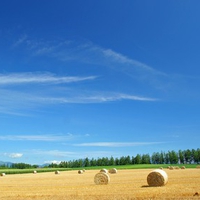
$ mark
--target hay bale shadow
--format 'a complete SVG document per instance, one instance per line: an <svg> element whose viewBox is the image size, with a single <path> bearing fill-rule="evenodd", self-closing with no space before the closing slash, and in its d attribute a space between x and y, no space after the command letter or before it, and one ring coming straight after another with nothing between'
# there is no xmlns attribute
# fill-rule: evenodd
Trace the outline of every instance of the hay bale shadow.
<svg viewBox="0 0 200 200"><path fill-rule="evenodd" d="M151 186L148 185L145 185L141 186L141 188L146 188Z"/></svg>

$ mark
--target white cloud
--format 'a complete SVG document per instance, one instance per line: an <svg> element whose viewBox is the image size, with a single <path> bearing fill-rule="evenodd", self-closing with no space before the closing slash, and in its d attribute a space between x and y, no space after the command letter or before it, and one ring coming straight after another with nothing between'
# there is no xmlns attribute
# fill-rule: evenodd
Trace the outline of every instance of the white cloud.
<svg viewBox="0 0 200 200"><path fill-rule="evenodd" d="M34 149L36 150L32 150L31 152L32 156L33 154L41 156L41 155L46 156L51 156L56 158L57 157L75 157L73 156L77 157L75 156L80 154L77 152L64 151L56 150L47 150L49 151L45 150L40 150Z"/></svg>
<svg viewBox="0 0 200 200"><path fill-rule="evenodd" d="M164 142L96 142L94 143L86 143L74 144L74 146L78 146L93 147L121 147L136 146L142 146L151 145L160 144Z"/></svg>
<svg viewBox="0 0 200 200"><path fill-rule="evenodd" d="M53 141L63 141L70 140L75 137L74 135L67 133L69 134L63 135L8 135L2 136L1 134L0 139L1 140L5 140L22 141L44 141L48 142Z"/></svg>
<svg viewBox="0 0 200 200"><path fill-rule="evenodd" d="M74 152L55 150L33 150L28 153L31 155L35 155L45 157L49 157L54 158L51 160L50 158L49 161L44 161L47 163L52 163L52 161L56 161L55 162L62 160L62 161L74 159L82 159L87 157L90 158L98 157L102 157L110 155L117 156L119 153L115 151L91 151L78 151Z"/></svg>
<svg viewBox="0 0 200 200"><path fill-rule="evenodd" d="M9 157L12 158L20 158L24 155L21 153L5 153L4 155Z"/></svg>
<svg viewBox="0 0 200 200"><path fill-rule="evenodd" d="M60 77L50 73L13 73L9 74L0 74L0 85L20 84L35 83L49 83L53 84L68 83L84 81L89 80L93 80L97 77L93 76L84 77L74 76L66 76Z"/></svg>
<svg viewBox="0 0 200 200"><path fill-rule="evenodd" d="M62 161L53 160L51 161L44 161L45 164L53 164L51 163L56 164L60 164L61 162Z"/></svg>
<svg viewBox="0 0 200 200"><path fill-rule="evenodd" d="M35 87L34 89L30 89L31 93L28 91L19 91L13 90L15 91L5 89L3 90L0 89L0 112L11 115L17 115L22 116L24 115L29 116L33 113L31 111L37 112L39 108L44 108L49 105L54 104L54 105L59 104L81 104L102 103L127 100L134 101L157 101L158 99L149 97L139 96L128 94L116 93L110 92L103 92L87 91L83 91L74 89L74 90L67 88L47 88L42 91L39 91L42 89L38 88L38 91Z"/></svg>
<svg viewBox="0 0 200 200"><path fill-rule="evenodd" d="M156 101L159 99L148 97L142 96L123 93L115 92L97 91L89 90L80 90L79 88L71 86L69 87L63 86L59 86L49 87L49 83L51 84L63 81L63 82L72 81L70 82L76 81L91 80L96 78L92 76L90 77L84 77L80 78L76 77L69 79L68 78L45 76L45 78L41 76L35 76L33 75L30 79L22 75L22 79L20 79L19 75L11 75L9 76L4 76L1 80L0 76L0 85L20 84L19 86L9 87L5 89L0 89L0 112L9 114L18 115L23 115L24 112L31 110L37 111L36 107L37 108L45 107L51 104L65 104L72 103L77 104L100 103L119 101L125 100L136 101ZM27 83L38 83L39 85L31 87L31 91L28 86L27 88ZM44 82L46 84L40 84ZM21 87L23 83L24 87Z"/></svg>
<svg viewBox="0 0 200 200"><path fill-rule="evenodd" d="M15 48L19 46L25 42L27 41L27 35L24 35L22 36L14 43L12 47Z"/></svg>
<svg viewBox="0 0 200 200"><path fill-rule="evenodd" d="M145 101L155 101L157 100L153 98L143 97L138 96L134 95L119 93L110 93L106 94L102 94L94 96L88 97L87 100L90 100L98 102L98 101L100 102L113 101L124 100L128 100Z"/></svg>
<svg viewBox="0 0 200 200"><path fill-rule="evenodd" d="M89 41L85 42L86 41L77 42L73 41L67 42L63 41L58 44L51 42L47 42L47 44L42 44L33 50L35 55L51 57L63 62L73 61L78 62L85 64L88 64L101 67L101 66L106 67L113 71L118 73L135 81L140 84L144 84L148 87L162 91L169 87L169 82L172 82L172 77L167 74L152 67L147 64L127 56L108 48L108 49L98 46Z"/></svg>
<svg viewBox="0 0 200 200"><path fill-rule="evenodd" d="M0 89L0 97L1 95L0 104L0 112L13 115L25 115L29 116L31 112L29 111L33 110L36 112L47 106L53 104L81 104L102 103L127 100L134 101L158 101L158 99L149 97L139 96L128 94L117 93L109 92L101 92L86 91L82 90L82 91L74 89L60 88L57 91L57 88L46 88L46 90L43 90L43 93L40 92L40 88L37 89L32 89L31 91L27 91L21 92L21 91L3 90Z"/></svg>
<svg viewBox="0 0 200 200"><path fill-rule="evenodd" d="M31 111L37 112L37 110L53 104L66 104L71 103L78 104L101 103L127 100L134 101L156 101L159 99L148 97L147 95L138 95L131 92L125 92L130 85L126 86L127 83L123 83L123 87L116 87L115 89L113 82L111 88L106 86L110 86L109 78L105 73L105 77L101 75L102 79L97 79L98 76L90 75L92 76L60 76L55 74L43 72L31 73L27 73L14 73L0 74L0 85L2 89L0 89L0 112L3 113L15 115L30 115ZM149 74L157 75L161 73L145 64L129 58L111 49L105 49L95 45L90 42L85 42L81 43L71 41L65 42L67 41L44 42L27 40L27 36L23 36L16 42L15 46L22 44L27 45L30 54L31 51L36 57L36 53L42 56L48 56L64 61L73 59L73 60L82 62L93 63L96 65L103 65L114 69L129 75L130 77L133 73L134 78ZM94 90L94 86L98 81L98 87L101 80L105 86L101 91L100 89ZM91 84L83 84L87 81L91 81ZM122 91L116 91L121 88ZM102 73L101 69L98 73ZM110 88L107 92L106 88ZM139 91L140 94L143 92Z"/></svg>
<svg viewBox="0 0 200 200"><path fill-rule="evenodd" d="M35 56L46 56L53 57L64 62L70 60L74 60L94 64L101 65L105 65L108 67L112 66L113 69L113 63L118 64L123 64L122 67L116 66L115 69L117 70L124 71L124 73L127 69L130 73L130 69L134 69L138 72L143 76L145 73L145 78L147 74L167 76L165 73L161 72L146 64L137 60L128 57L122 54L111 49L106 49L102 47L98 46L94 44L90 41L85 42L81 41L77 42L78 41L63 41L59 42L53 41L40 42L42 41L27 40L26 42L26 37L22 37L22 38L15 43L21 43L23 42L27 44L27 48L30 48ZM126 67L123 66L126 65ZM136 71L131 71L134 72Z"/></svg>
<svg viewBox="0 0 200 200"><path fill-rule="evenodd" d="M95 92L94 95L91 91L91 94L86 94L82 93L81 96L79 96L75 94L73 96L63 97L39 97L36 99L35 100L42 102L59 104L72 103L98 103L111 102L123 100L142 101L155 101L159 100L155 98L144 97L132 95L124 94L118 94L112 93L104 94L106 93L98 94L98 96Z"/></svg>
<svg viewBox="0 0 200 200"><path fill-rule="evenodd" d="M118 62L124 64L130 64L142 69L145 70L157 72L156 70L149 66L143 63L136 60L130 59L127 57L110 49L104 49L106 50L99 48L107 58L111 59L116 62Z"/></svg>

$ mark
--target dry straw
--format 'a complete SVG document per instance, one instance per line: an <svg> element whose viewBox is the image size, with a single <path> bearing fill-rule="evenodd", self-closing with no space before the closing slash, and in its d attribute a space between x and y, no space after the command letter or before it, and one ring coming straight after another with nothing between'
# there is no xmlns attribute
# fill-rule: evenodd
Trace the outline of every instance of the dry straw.
<svg viewBox="0 0 200 200"><path fill-rule="evenodd" d="M200 169L200 165L197 165L196 168L199 169Z"/></svg>
<svg viewBox="0 0 200 200"><path fill-rule="evenodd" d="M104 173L100 172L96 174L94 178L94 180L95 184L100 185L105 185L109 183L110 182L110 178L108 174L103 172Z"/></svg>
<svg viewBox="0 0 200 200"><path fill-rule="evenodd" d="M108 170L106 169L101 169L100 172L104 173L108 173Z"/></svg>
<svg viewBox="0 0 200 200"><path fill-rule="evenodd" d="M55 174L60 174L60 171L55 171Z"/></svg>
<svg viewBox="0 0 200 200"><path fill-rule="evenodd" d="M186 169L186 167L184 166L182 166L181 169Z"/></svg>
<svg viewBox="0 0 200 200"><path fill-rule="evenodd" d="M34 174L37 174L37 171L33 171Z"/></svg>
<svg viewBox="0 0 200 200"><path fill-rule="evenodd" d="M150 187L163 186L168 182L168 176L166 172L163 170L157 169L155 170L154 170L148 174L147 178L147 182Z"/></svg>
<svg viewBox="0 0 200 200"><path fill-rule="evenodd" d="M109 173L113 174L117 173L117 169L115 168L113 168L109 170Z"/></svg>

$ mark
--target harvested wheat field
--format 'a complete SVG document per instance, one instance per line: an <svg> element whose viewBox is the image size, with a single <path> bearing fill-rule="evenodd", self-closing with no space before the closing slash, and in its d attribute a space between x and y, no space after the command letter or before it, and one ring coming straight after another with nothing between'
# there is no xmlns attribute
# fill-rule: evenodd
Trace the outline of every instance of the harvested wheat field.
<svg viewBox="0 0 200 200"><path fill-rule="evenodd" d="M140 170L120 170L115 174L109 174L110 180L108 184L104 185L99 185L95 184L94 179L95 176L100 170L86 170L83 174L78 174L77 171L70 171L60 172L60 174L56 175L52 172L44 173L30 174L8 175L0 178L0 186L1 190L0 195L0 200L69 200L73 199L78 200L128 200L139 199L143 200L148 199L148 200L155 199L200 199L200 169L194 169L174 170L164 169L168 176L168 180L167 184L161 187L149 187L147 183L147 176L152 170L150 169Z"/></svg>

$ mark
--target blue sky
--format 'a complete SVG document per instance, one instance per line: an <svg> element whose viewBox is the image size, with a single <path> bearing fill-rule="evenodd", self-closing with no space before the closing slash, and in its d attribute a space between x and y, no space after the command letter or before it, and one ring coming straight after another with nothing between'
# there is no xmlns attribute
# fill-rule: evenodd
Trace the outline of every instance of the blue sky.
<svg viewBox="0 0 200 200"><path fill-rule="evenodd" d="M199 24L200 16L200 1L178 0L151 0L108 0L95 1L91 0L67 0L52 1L46 0L8 0L1 1L0 12L0 161L22 162L34 164L72 160L81 158L116 157L165 151L199 148L200 112L200 94L199 90L200 80L200 59L199 55L200 37L200 28Z"/></svg>

